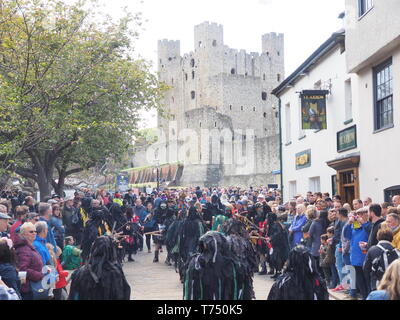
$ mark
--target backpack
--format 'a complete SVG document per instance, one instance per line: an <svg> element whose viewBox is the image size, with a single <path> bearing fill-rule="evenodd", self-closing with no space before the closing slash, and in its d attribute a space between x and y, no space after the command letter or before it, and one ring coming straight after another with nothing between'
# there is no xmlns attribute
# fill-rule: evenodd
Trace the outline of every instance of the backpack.
<svg viewBox="0 0 400 320"><path fill-rule="evenodd" d="M386 249L382 246L378 244L377 247L378 247L382 250L381 254L372 261L372 272L380 282L386 270L391 263L396 260L400 258L400 252L399 250L394 248L389 250Z"/></svg>

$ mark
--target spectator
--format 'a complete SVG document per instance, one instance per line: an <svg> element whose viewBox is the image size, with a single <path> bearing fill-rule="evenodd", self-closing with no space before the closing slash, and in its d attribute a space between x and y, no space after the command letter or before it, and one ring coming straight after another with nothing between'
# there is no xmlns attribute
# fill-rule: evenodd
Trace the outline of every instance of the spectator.
<svg viewBox="0 0 400 320"><path fill-rule="evenodd" d="M357 288L360 292L363 299L367 298L368 292L368 284L365 278L364 273L362 269L366 254L366 247L369 235L370 227L370 222L368 222L368 209L364 208L357 210L356 215L350 214L348 223L344 229L344 234L346 238L350 240L350 259L351 265L355 268L356 276L356 284Z"/></svg>
<svg viewBox="0 0 400 320"><path fill-rule="evenodd" d="M43 264L41 256L35 249L33 245L36 235L35 226L31 223L24 223L20 229L20 236L16 237L16 241L14 245L16 252L17 260L17 267L20 272L25 271L27 272L26 281L21 287L21 295L24 300L32 300L33 296L30 287L30 281L36 282L41 280L43 276L42 272Z"/></svg>
<svg viewBox="0 0 400 320"><path fill-rule="evenodd" d="M65 246L62 255L62 265L65 270L74 270L78 268L82 265L82 259L80 256L82 251L75 246L74 245L74 238L71 236L69 236L65 238Z"/></svg>
<svg viewBox="0 0 400 320"><path fill-rule="evenodd" d="M323 233L324 235L329 223L327 216L328 215L327 211L320 211L319 213L319 217L315 220L312 223L310 227L309 233L311 245L311 254L315 260L319 271L322 276L323 273L321 268L320 270L319 259L320 253L319 253L321 242L321 236Z"/></svg>
<svg viewBox="0 0 400 320"><path fill-rule="evenodd" d="M371 231L369 235L367 249L368 249L377 244L378 242L377 238L377 234L381 224L385 221L381 216L381 212L382 210L380 205L378 204L370 204L368 212L369 216L369 220L372 222Z"/></svg>
<svg viewBox="0 0 400 320"><path fill-rule="evenodd" d="M363 202L363 206L366 207L367 207L372 204L372 199L370 197L366 197L364 201Z"/></svg>
<svg viewBox="0 0 400 320"><path fill-rule="evenodd" d="M60 263L59 258L62 252L61 248L58 247L56 248L57 254L54 253L54 248L52 248L51 244L47 244L49 252L50 252L52 260L52 263L56 269L56 270L58 274L58 279L55 284L54 291L53 289L54 300L62 300L63 292L64 291L66 296L68 296L66 291L67 281L66 277L67 278L69 274L67 271L65 271Z"/></svg>
<svg viewBox="0 0 400 320"><path fill-rule="evenodd" d="M307 219L304 213L305 213L306 207L302 204L298 204L296 207L296 215L289 229L291 240L291 246L294 247L301 242L302 237L302 233L301 229L305 224L307 220Z"/></svg>
<svg viewBox="0 0 400 320"><path fill-rule="evenodd" d="M394 196L393 196L392 200L393 204L396 208L400 206L400 195L396 195Z"/></svg>
<svg viewBox="0 0 400 320"><path fill-rule="evenodd" d="M25 206L17 206L16 209L16 215L17 221L14 222L10 229L10 237L12 241L15 241L15 233L17 228L22 225L23 221L26 220L26 217L29 211L29 207Z"/></svg>
<svg viewBox="0 0 400 320"><path fill-rule="evenodd" d="M377 291L371 292L366 300L400 300L400 260L396 260L389 266L385 273L379 286Z"/></svg>
<svg viewBox="0 0 400 320"><path fill-rule="evenodd" d="M29 208L29 212L35 212L34 200L32 196L28 196L25 198L24 205L27 206Z"/></svg>
<svg viewBox="0 0 400 320"><path fill-rule="evenodd" d="M392 251L394 249L391 243L393 240L393 234L390 227L381 227L377 234L377 238L379 242L368 250L364 263L363 268L366 278L370 286L370 291L376 290L378 281L382 280L377 273L372 270L374 260L384 254L384 250ZM388 261L389 264L393 261ZM381 271L384 272L385 270Z"/></svg>
<svg viewBox="0 0 400 320"><path fill-rule="evenodd" d="M74 198L72 197L68 197L70 198L67 198L64 204L62 211L62 221L65 228L65 235L68 236L72 236L74 233L72 222L72 218L76 210L73 205L73 202Z"/></svg>
<svg viewBox="0 0 400 320"><path fill-rule="evenodd" d="M388 213L389 203L387 202L383 202L381 205L382 210L381 214L382 218L386 219L386 217Z"/></svg>
<svg viewBox="0 0 400 320"><path fill-rule="evenodd" d="M324 277L326 284L328 288L331 284L331 279L332 275L331 270L331 266L334 265L334 255L332 250L332 246L329 244L328 239L329 238L328 234L324 234L320 236L321 242L320 251L319 249L320 257L319 256L320 263L319 261L320 266L323 271Z"/></svg>
<svg viewBox="0 0 400 320"><path fill-rule="evenodd" d="M57 203L52 206L52 215L50 219L49 225L50 227L53 231L55 240L58 247L59 246L63 250L65 233L65 228L63 224L62 216L60 207Z"/></svg>
<svg viewBox="0 0 400 320"><path fill-rule="evenodd" d="M306 210L306 214L307 220L306 224L302 227L303 239L304 244L307 248L311 248L311 240L309 236L309 231L312 223L317 217L317 211L314 205L309 205Z"/></svg>
<svg viewBox="0 0 400 320"><path fill-rule="evenodd" d="M394 248L399 249L400 249L400 216L394 213L391 213L387 216L386 221L387 225L390 227L393 233L393 240L392 244Z"/></svg>
<svg viewBox="0 0 400 320"><path fill-rule="evenodd" d="M11 217L4 213L0 213L0 237L9 237L8 230L9 226L8 224L11 219Z"/></svg>
<svg viewBox="0 0 400 320"><path fill-rule="evenodd" d="M359 209L361 209L363 207L363 203L360 199L356 199L354 200L353 201L353 210L356 211Z"/></svg>
<svg viewBox="0 0 400 320"><path fill-rule="evenodd" d="M46 239L48 231L48 227L46 222L42 221L40 221L35 224L36 232L36 237L33 243L33 245L37 252L41 255L42 259L43 265L51 265L52 263L51 256L46 246Z"/></svg>
<svg viewBox="0 0 400 320"><path fill-rule="evenodd" d="M11 240L6 238L0 238L0 276L2 280L9 288L13 288L21 300L22 298L20 292L21 286L21 282L18 276L18 273L15 266L15 251Z"/></svg>
<svg viewBox="0 0 400 320"><path fill-rule="evenodd" d="M48 227L47 237L46 238L46 242L52 244L54 248L56 247L56 243L52 229L51 230L50 220L52 213L52 208L50 204L44 203L40 203L39 206L39 217L40 215L39 221L43 221L47 223Z"/></svg>

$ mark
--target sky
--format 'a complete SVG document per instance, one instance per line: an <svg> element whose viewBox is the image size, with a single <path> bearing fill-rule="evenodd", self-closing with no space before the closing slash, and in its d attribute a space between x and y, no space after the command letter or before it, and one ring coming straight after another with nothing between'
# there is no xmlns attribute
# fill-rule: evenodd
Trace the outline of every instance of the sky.
<svg viewBox="0 0 400 320"><path fill-rule="evenodd" d="M194 50L194 26L206 21L222 24L224 29L224 44L235 49L244 49L248 52L261 52L261 36L266 33L271 32L285 33L285 76L287 77L319 47L330 35L343 27L343 21L337 17L344 11L344 0L111 0L99 0L106 11L113 17L121 17L122 7L127 7L132 13L143 12L144 28L135 44L136 52L142 57L153 62L155 72L157 67L157 41L162 39L181 40L181 55ZM140 127L156 127L156 118L154 113L145 115Z"/></svg>

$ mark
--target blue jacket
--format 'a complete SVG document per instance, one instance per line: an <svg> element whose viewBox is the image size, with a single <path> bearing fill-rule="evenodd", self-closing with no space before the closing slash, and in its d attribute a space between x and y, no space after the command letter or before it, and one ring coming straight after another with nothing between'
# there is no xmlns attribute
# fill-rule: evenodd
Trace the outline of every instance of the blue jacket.
<svg viewBox="0 0 400 320"><path fill-rule="evenodd" d="M142 224L144 220L148 213L145 207L143 206L137 207L139 206L134 206L133 209L136 215L139 216L139 219Z"/></svg>
<svg viewBox="0 0 400 320"><path fill-rule="evenodd" d="M370 292L370 293L366 299L367 300L390 300L390 297L386 290L378 290L376 291L374 291Z"/></svg>
<svg viewBox="0 0 400 320"><path fill-rule="evenodd" d="M300 243L302 238L303 234L301 230L307 221L307 217L304 214L300 215L296 215L289 229L289 231L293 231L293 238L292 245L294 246Z"/></svg>
<svg viewBox="0 0 400 320"><path fill-rule="evenodd" d="M370 222L367 222L360 227L362 228L354 229L353 224L347 224L344 228L344 237L350 240L350 257L351 265L356 266L361 266L362 268L366 255L367 254L363 254L361 249L359 246L359 242L368 242L369 235L368 231L370 226Z"/></svg>
<svg viewBox="0 0 400 320"><path fill-rule="evenodd" d="M311 254L315 257L319 257L320 253L319 252L321 241L320 237L324 232L323 227L320 221L316 220L314 220L311 225L309 231L310 240L311 244Z"/></svg>
<svg viewBox="0 0 400 320"><path fill-rule="evenodd" d="M50 225L54 235L54 237L62 242L64 241L65 231L65 227L63 226L62 219L57 218L53 216L52 216L50 220L48 225Z"/></svg>
<svg viewBox="0 0 400 320"><path fill-rule="evenodd" d="M47 223L48 227L48 233L46 238L46 242L52 244L54 248L54 252L57 253L57 245L55 240L53 231L52 230L52 226L49 221L48 221L42 217L41 218L40 216L39 221L45 221Z"/></svg>
<svg viewBox="0 0 400 320"><path fill-rule="evenodd" d="M15 267L9 263L0 263L0 275L2 279L2 280L9 288L13 288L17 294L21 297L20 294L21 285L20 280L18 276L18 272L17 272Z"/></svg>
<svg viewBox="0 0 400 320"><path fill-rule="evenodd" d="M46 246L46 239L44 239L42 238L37 235L35 241L34 239L33 245L36 250L41 255L42 259L44 265L50 265L52 261L51 258L50 254Z"/></svg>

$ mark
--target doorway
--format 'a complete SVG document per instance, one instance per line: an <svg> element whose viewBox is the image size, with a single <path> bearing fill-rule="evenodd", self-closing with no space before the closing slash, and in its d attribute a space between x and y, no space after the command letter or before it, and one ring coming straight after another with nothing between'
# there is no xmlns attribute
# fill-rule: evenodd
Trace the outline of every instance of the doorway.
<svg viewBox="0 0 400 320"><path fill-rule="evenodd" d="M337 180L337 188L341 196L344 203L352 204L353 200L359 198L359 194L358 173L358 168L353 168L351 169L339 170L337 174L338 175Z"/></svg>

